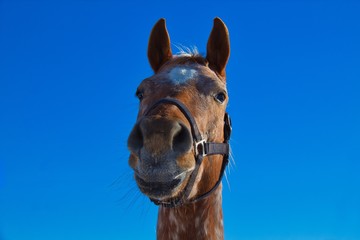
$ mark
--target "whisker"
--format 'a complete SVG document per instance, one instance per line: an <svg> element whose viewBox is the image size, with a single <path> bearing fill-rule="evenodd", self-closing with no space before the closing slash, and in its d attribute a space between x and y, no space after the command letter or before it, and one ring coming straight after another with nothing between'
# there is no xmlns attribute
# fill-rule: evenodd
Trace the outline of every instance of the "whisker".
<svg viewBox="0 0 360 240"><path fill-rule="evenodd" d="M231 190L230 183L228 179L227 173L225 170L225 177L227 184L228 187L230 192L231 192Z"/></svg>

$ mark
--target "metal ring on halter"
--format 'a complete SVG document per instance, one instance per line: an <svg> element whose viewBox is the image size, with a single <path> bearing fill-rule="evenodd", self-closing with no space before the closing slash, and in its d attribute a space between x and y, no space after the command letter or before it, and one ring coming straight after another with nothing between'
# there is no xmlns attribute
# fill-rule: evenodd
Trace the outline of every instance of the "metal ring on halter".
<svg viewBox="0 0 360 240"><path fill-rule="evenodd" d="M191 134L193 139L194 145L194 149L196 164L194 169L191 175L188 183L180 197L170 201L162 201L155 199L149 199L157 205L161 205L165 207L175 207L187 203L192 203L198 201L207 197L218 187L222 179L225 170L229 160L228 160L230 148L228 143L230 138L231 132L231 122L228 113L225 113L224 120L224 142L222 143L207 142L202 136L199 130L195 120L191 113L184 104L180 101L176 99L172 98L163 98L154 103L143 115L146 116L154 109L161 104L168 104L175 105L182 113L186 118L190 124L191 128ZM193 199L188 199L189 196L195 182L196 177L201 164L204 157L210 155L214 155L216 154L223 155L223 160L220 174L219 178L213 187L207 192Z"/></svg>
<svg viewBox="0 0 360 240"><path fill-rule="evenodd" d="M205 157L207 154L205 146L206 140L204 139L202 140L194 143L194 148L195 154L196 156L201 155L203 157Z"/></svg>

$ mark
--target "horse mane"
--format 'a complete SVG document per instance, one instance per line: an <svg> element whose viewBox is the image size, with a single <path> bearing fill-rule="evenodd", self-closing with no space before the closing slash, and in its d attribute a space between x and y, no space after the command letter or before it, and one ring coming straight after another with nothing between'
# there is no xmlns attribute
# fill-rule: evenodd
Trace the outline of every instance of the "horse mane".
<svg viewBox="0 0 360 240"><path fill-rule="evenodd" d="M196 46L191 47L191 48L181 45L182 46L175 45L175 47L179 50L177 54L172 56L174 57L167 63L176 64L180 64L195 63L205 66L209 65L208 64L208 62L206 58L200 54Z"/></svg>

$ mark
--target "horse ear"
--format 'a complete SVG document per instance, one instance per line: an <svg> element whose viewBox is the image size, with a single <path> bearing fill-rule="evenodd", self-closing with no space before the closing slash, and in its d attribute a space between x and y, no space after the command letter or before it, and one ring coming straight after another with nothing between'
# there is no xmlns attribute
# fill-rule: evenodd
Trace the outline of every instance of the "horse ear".
<svg viewBox="0 0 360 240"><path fill-rule="evenodd" d="M229 57L230 51L230 43L228 30L226 26L223 21L219 18L215 18L214 23L207 45L207 54L206 58L209 63L209 67L219 74L221 76L225 78L225 68Z"/></svg>
<svg viewBox="0 0 360 240"><path fill-rule="evenodd" d="M165 19L162 18L155 24L151 32L148 45L148 56L149 62L151 66L155 73L156 73L165 62L172 58L171 46L170 45L170 40L168 32L166 28Z"/></svg>

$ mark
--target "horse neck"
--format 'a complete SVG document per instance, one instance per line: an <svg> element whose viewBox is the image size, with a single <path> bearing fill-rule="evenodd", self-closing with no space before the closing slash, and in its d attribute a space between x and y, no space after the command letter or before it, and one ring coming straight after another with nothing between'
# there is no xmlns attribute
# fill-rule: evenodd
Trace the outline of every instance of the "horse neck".
<svg viewBox="0 0 360 240"><path fill-rule="evenodd" d="M197 202L188 204L174 208L159 207L157 230L157 240L167 240L196 239L200 240L203 239L216 240L223 239L223 225L222 202L222 188L221 184L219 186L211 195L204 199Z"/></svg>

